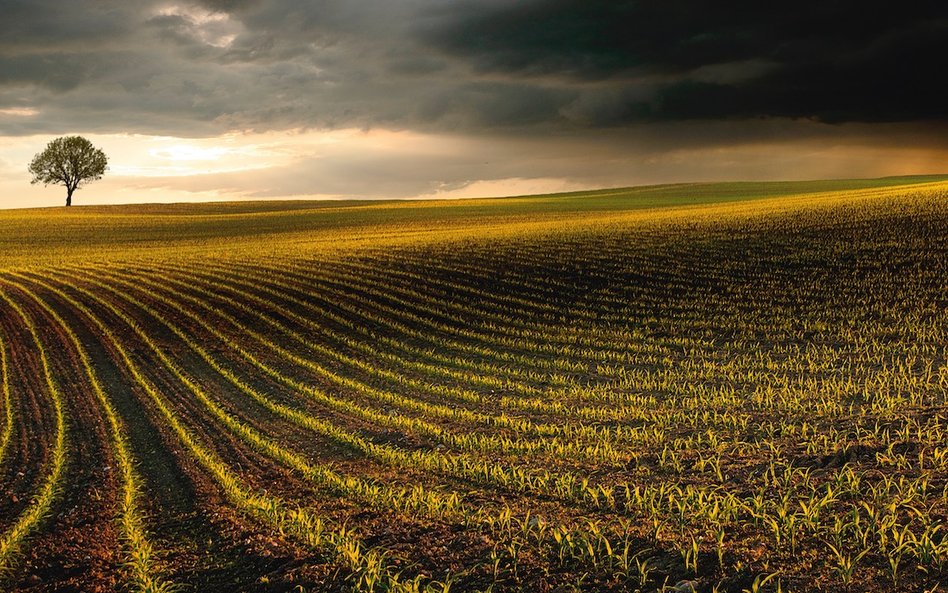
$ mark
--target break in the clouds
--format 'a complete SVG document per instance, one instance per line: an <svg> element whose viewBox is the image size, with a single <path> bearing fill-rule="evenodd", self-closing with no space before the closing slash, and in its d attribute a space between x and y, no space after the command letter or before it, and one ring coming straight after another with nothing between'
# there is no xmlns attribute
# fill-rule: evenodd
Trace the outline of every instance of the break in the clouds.
<svg viewBox="0 0 948 593"><path fill-rule="evenodd" d="M281 158L257 161L222 149L217 158L233 165L207 169L198 152L177 170L132 155L148 153L142 148L112 155L113 171L138 188L154 182L154 175L138 175L145 167L164 171L178 191L215 189L233 196L341 195L391 197L431 194L470 186L502 190L504 178L520 189L525 179L564 187L694 179L871 175L881 160L879 173L943 171L948 113L941 82L948 50L948 10L942 2L920 0L876 10L856 1L759 3L754 2L535 0L280 0L122 1L0 0L0 136L9 139L79 133L126 138L179 138L203 145L265 138L280 145ZM9 140L0 155L5 176L22 156ZM389 133L407 144L380 149L377 140ZM774 157L770 163L759 155L763 147ZM756 158L734 158L743 151ZM319 134L336 141L319 143Z"/></svg>

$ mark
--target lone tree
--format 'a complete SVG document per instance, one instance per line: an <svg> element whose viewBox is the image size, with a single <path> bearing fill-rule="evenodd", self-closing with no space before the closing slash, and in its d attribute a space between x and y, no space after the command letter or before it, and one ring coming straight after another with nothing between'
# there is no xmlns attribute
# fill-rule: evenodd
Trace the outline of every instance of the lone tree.
<svg viewBox="0 0 948 593"><path fill-rule="evenodd" d="M71 206L73 192L86 182L100 179L107 168L107 158L103 151L94 147L90 141L80 136L68 136L58 138L50 142L45 149L34 157L29 166L29 170L33 177L31 183L56 184L64 184L67 190L66 206Z"/></svg>

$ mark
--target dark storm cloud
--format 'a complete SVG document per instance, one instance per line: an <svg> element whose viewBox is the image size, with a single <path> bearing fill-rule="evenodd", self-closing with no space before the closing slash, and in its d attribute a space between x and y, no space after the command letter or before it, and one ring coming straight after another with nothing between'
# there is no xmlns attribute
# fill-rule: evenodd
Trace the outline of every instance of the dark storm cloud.
<svg viewBox="0 0 948 593"><path fill-rule="evenodd" d="M28 85L61 93L77 87L88 75L89 65L86 61L71 54L25 54L11 57L0 62L0 79L8 85Z"/></svg>
<svg viewBox="0 0 948 593"><path fill-rule="evenodd" d="M926 1L891 4L882 9L851 0L828 2L750 2L531 0L524 2L466 2L451 5L418 28L418 34L434 47L471 64L477 72L519 77L546 77L611 81L613 101L605 103L606 115L589 117L592 122L617 124L636 120L774 116L812 118L828 121L898 121L945 117L948 111L936 78L948 65L948 9L943 1ZM652 79L649 96L623 100L615 95L641 95L642 80ZM729 64L731 72L721 80L713 80L714 67L725 73Z"/></svg>
<svg viewBox="0 0 948 593"><path fill-rule="evenodd" d="M138 19L136 3L76 2L63 2L55 0L0 0L0 50L5 58L22 51L39 52L87 51L103 47L119 39L128 38L132 33L132 27Z"/></svg>
<svg viewBox="0 0 948 593"><path fill-rule="evenodd" d="M532 135L631 127L642 123L774 117L840 122L943 120L948 110L938 84L948 50L948 11L941 2L920 1L877 12L851 0L799 3L564 0L398 0L175 0L68 2L45 0L0 0L0 109L31 107L42 115L0 122L0 133L49 132L70 129L206 136L232 129L267 129L353 127Z"/></svg>

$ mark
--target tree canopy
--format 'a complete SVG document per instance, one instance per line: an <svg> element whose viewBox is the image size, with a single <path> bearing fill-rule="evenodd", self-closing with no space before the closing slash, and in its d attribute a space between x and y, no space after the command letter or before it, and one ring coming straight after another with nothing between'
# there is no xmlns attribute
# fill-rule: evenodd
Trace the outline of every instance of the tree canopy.
<svg viewBox="0 0 948 593"><path fill-rule="evenodd" d="M102 150L94 147L90 141L80 136L64 136L51 141L43 151L35 155L29 166L29 170L33 177L31 183L56 184L64 185L67 190L66 206L70 206L74 191L87 182L100 179L106 170L108 161L106 156Z"/></svg>

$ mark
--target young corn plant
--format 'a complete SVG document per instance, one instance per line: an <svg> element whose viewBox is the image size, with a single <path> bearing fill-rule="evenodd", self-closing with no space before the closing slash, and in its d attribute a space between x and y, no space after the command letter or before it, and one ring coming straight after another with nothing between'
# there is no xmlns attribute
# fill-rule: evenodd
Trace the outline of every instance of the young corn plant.
<svg viewBox="0 0 948 593"><path fill-rule="evenodd" d="M870 550L865 548L855 556L848 552L842 550L831 544L827 544L834 556L836 564L834 569L842 582L847 585L851 583L857 564Z"/></svg>

